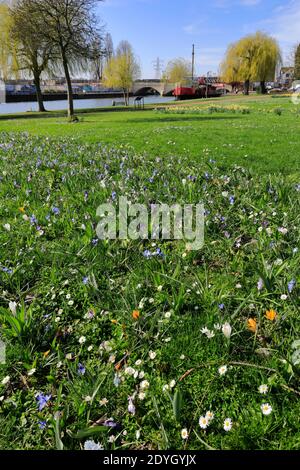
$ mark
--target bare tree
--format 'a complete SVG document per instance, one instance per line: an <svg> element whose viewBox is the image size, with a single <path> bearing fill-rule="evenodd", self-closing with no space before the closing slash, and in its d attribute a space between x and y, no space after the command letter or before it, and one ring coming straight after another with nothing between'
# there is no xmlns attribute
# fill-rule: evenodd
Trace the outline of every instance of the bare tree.
<svg viewBox="0 0 300 470"><path fill-rule="evenodd" d="M35 19L36 12L33 3L29 1L20 0L14 3L10 11L11 22L10 31L10 37L16 51L17 59L17 66L18 70L28 70L33 76L39 109L40 112L44 112L45 110L41 88L41 74L48 68L50 60L54 60L55 56L53 50L45 40L43 40L37 35L35 26L38 19Z"/></svg>
<svg viewBox="0 0 300 470"><path fill-rule="evenodd" d="M106 63L111 59L114 54L114 47L112 37L110 33L107 33L104 39L104 52L106 59Z"/></svg>
<svg viewBox="0 0 300 470"><path fill-rule="evenodd" d="M34 6L36 14L34 18L37 36L40 40L48 44L51 49L59 54L60 60L63 68L67 86L68 98L68 116L70 120L74 120L74 111L73 94L71 76L71 70L74 63L86 62L93 58L95 40L98 38L99 32L98 24L96 16L94 12L96 6L101 0L24 0L24 2L31 2Z"/></svg>

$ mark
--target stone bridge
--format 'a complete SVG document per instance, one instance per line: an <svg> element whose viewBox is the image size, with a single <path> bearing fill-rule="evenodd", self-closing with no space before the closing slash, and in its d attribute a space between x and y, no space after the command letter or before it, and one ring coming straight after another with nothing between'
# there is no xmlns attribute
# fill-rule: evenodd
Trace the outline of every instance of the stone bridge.
<svg viewBox="0 0 300 470"><path fill-rule="evenodd" d="M139 95L143 95L152 90L156 91L157 92L162 96L171 96L175 88L174 84L167 83L164 81L152 79L148 80L139 80L135 81L131 91L132 91L133 95L137 96Z"/></svg>

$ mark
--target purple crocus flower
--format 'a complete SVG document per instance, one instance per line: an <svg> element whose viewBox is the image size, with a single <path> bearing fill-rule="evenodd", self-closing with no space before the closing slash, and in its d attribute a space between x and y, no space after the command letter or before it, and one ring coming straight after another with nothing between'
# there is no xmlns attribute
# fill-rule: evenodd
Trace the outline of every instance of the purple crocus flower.
<svg viewBox="0 0 300 470"><path fill-rule="evenodd" d="M39 421L39 427L42 431L43 430L45 429L47 425L46 421Z"/></svg>
<svg viewBox="0 0 300 470"><path fill-rule="evenodd" d="M41 411L46 407L48 403L51 399L52 398L51 395L45 395L42 393L38 393L40 394L36 395L36 399L38 404L39 411Z"/></svg>
<svg viewBox="0 0 300 470"><path fill-rule="evenodd" d="M260 278L257 285L258 290L261 291L263 289L264 285L263 279Z"/></svg>
<svg viewBox="0 0 300 470"><path fill-rule="evenodd" d="M129 401L128 408L128 412L132 415L134 416L136 413L136 408L133 401L133 397L129 397L128 400Z"/></svg>

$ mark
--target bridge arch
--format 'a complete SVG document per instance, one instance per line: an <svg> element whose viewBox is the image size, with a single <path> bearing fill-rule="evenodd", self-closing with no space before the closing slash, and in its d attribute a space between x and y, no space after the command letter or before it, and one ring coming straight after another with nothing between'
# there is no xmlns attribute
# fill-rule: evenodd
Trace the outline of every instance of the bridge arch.
<svg viewBox="0 0 300 470"><path fill-rule="evenodd" d="M134 91L134 95L137 96L146 96L147 94L151 94L148 92L155 92L155 94L161 95L161 87L149 86L142 86Z"/></svg>

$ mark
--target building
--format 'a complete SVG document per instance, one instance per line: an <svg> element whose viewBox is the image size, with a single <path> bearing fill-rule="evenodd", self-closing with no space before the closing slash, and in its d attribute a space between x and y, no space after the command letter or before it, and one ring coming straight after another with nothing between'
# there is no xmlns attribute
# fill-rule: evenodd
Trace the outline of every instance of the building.
<svg viewBox="0 0 300 470"><path fill-rule="evenodd" d="M281 86L286 87L290 87L292 84L294 76L294 67L282 67L280 70L279 75L277 78L277 83Z"/></svg>

